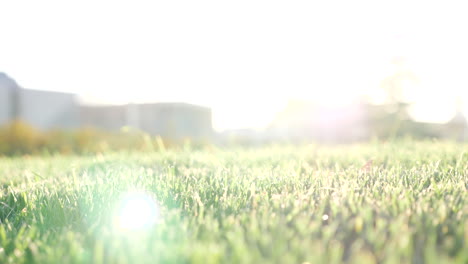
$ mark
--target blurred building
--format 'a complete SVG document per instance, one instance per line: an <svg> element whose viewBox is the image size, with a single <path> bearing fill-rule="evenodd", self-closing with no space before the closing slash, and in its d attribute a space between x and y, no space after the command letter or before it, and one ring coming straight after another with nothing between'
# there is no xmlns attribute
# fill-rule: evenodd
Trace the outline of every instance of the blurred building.
<svg viewBox="0 0 468 264"><path fill-rule="evenodd" d="M18 104L17 118L37 128L44 130L52 129L56 128L61 129L70 129L79 127L79 107L74 94L58 92L33 90L29 89L18 89L18 96L17 100Z"/></svg>
<svg viewBox="0 0 468 264"><path fill-rule="evenodd" d="M17 115L16 111L17 101L17 92L19 88L15 81L5 74L0 72L0 125L8 122Z"/></svg>
<svg viewBox="0 0 468 264"><path fill-rule="evenodd" d="M11 78L0 72L0 126L17 119L24 121L37 128L44 130L56 128L67 129L87 126L109 131L116 131L127 125L155 135L160 135L166 138L177 139L190 138L200 140L212 138L212 118L211 109L205 107L182 103L160 103L116 105L85 105L78 103L76 94L58 92L23 89Z"/></svg>
<svg viewBox="0 0 468 264"><path fill-rule="evenodd" d="M126 110L126 105L119 106L109 105L99 105L97 106L83 105L79 107L80 125L87 127L97 128L101 130L112 131L118 130L127 125Z"/></svg>
<svg viewBox="0 0 468 264"><path fill-rule="evenodd" d="M210 108L183 103L153 103L149 104L131 105L127 112L129 119L129 124L133 124L137 127L152 134L156 134L168 138L176 139L191 138L202 140L210 139L213 135L212 124L212 113Z"/></svg>
<svg viewBox="0 0 468 264"><path fill-rule="evenodd" d="M188 138L199 140L210 139L213 133L212 128L212 118L211 109L205 107L193 105L185 103L152 103L148 104L131 104L116 106L80 106L80 123L84 126L94 127L106 130L117 130L125 126L127 126L141 130L154 135L159 135L163 137L178 140Z"/></svg>
<svg viewBox="0 0 468 264"><path fill-rule="evenodd" d="M44 91L25 89L21 88L13 79L0 72L0 124L4 124L16 119L22 120L39 129L66 128L74 128L79 125L78 118L78 105L73 94L67 93Z"/></svg>

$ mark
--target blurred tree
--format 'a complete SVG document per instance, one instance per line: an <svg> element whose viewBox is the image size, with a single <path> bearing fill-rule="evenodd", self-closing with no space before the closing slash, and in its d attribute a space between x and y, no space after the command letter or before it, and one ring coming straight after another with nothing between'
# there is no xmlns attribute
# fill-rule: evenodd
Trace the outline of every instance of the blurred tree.
<svg viewBox="0 0 468 264"><path fill-rule="evenodd" d="M382 80L381 87L384 91L386 96L383 106L373 109L371 114L374 134L380 137L393 137L402 136L406 134L411 134L411 122L407 110L411 103L410 99L407 95L408 93L407 89L409 89L419 81L416 75L408 68L404 57L395 57L392 61L394 68L394 72Z"/></svg>
<svg viewBox="0 0 468 264"><path fill-rule="evenodd" d="M461 97L456 98L456 112L452 119L447 123L446 137L459 141L463 141L468 139L468 121L463 113L463 102Z"/></svg>
<svg viewBox="0 0 468 264"><path fill-rule="evenodd" d="M393 105L406 105L409 103L409 99L404 95L408 92L404 90L409 88L409 86L413 85L419 82L419 80L415 74L407 67L404 57L395 57L392 61L392 63L395 67L394 73L391 75L383 79L381 83L381 87L383 88L386 94L386 103Z"/></svg>

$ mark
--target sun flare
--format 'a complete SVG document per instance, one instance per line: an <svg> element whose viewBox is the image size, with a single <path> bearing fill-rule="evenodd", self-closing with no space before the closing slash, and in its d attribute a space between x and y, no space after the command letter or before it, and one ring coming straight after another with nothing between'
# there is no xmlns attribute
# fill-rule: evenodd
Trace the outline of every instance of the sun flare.
<svg viewBox="0 0 468 264"><path fill-rule="evenodd" d="M148 228L155 224L157 220L159 215L159 211L156 203L154 199L149 194L145 193L130 193L125 196L121 201L117 211L117 214L115 220L115 227L121 230L136 230Z"/></svg>

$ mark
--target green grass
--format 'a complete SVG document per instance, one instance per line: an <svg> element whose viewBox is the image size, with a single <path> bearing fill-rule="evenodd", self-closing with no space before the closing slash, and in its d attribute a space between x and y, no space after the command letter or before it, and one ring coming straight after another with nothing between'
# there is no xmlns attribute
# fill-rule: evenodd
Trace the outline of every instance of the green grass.
<svg viewBox="0 0 468 264"><path fill-rule="evenodd" d="M0 263L342 263L468 263L468 148L466 144L406 141L392 144L377 143L334 147L316 146L294 147L290 146L249 149L174 151L159 153L111 153L97 156L79 157L72 156L0 158ZM153 196L159 207L159 219L154 225L145 229L131 231L118 229L113 224L123 195L136 191L145 192ZM371 158L374 165L366 171L360 168Z"/></svg>

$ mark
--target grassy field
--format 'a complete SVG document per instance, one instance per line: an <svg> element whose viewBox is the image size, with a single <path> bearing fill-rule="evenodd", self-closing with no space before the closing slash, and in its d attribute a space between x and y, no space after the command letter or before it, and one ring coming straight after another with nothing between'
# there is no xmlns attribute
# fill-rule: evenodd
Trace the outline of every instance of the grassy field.
<svg viewBox="0 0 468 264"><path fill-rule="evenodd" d="M334 147L314 146L293 147L289 146L249 149L174 151L154 153L114 153L84 157L63 156L47 157L0 158L0 263L310 263L468 263L468 144L405 141L391 144L377 143Z"/></svg>

